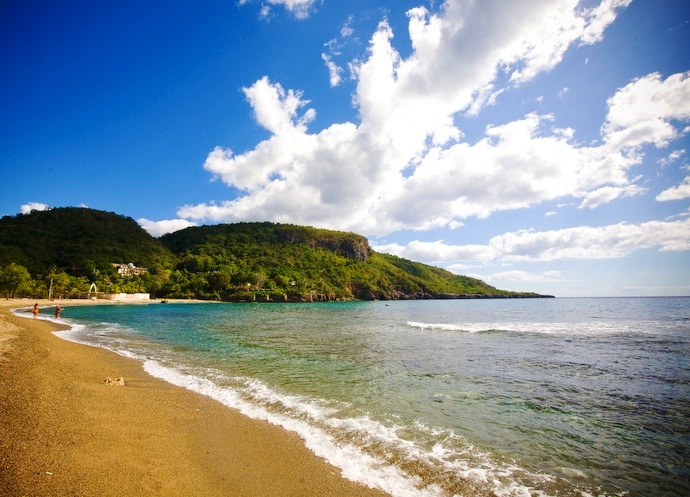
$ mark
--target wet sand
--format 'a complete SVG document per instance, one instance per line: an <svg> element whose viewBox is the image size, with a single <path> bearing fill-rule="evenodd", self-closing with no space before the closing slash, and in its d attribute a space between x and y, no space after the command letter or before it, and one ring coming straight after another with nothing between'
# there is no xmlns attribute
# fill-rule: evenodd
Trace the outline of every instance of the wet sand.
<svg viewBox="0 0 690 497"><path fill-rule="evenodd" d="M0 305L0 496L204 496L342 496L381 497L385 494L342 478L339 470L309 452L297 435L261 421L253 420L206 397L169 384L147 374L139 363L105 350L65 341L51 334L59 326L51 322L16 317L10 313L9 308L32 307L34 300L1 300ZM125 386L105 385L104 379L124 377ZM79 303L71 301L61 303L67 306ZM44 306L56 304L38 301Z"/></svg>

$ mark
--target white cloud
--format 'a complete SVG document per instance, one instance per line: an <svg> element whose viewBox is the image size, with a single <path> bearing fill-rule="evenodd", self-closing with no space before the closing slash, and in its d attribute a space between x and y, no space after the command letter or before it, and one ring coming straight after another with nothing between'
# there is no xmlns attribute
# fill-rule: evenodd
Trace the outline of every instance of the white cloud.
<svg viewBox="0 0 690 497"><path fill-rule="evenodd" d="M519 270L512 270L510 271L499 272L486 275L482 275L481 278L489 282L503 281L522 282L557 282L561 281L562 271L548 271L540 273L535 273Z"/></svg>
<svg viewBox="0 0 690 497"><path fill-rule="evenodd" d="M294 90L285 91L280 84L271 84L266 76L248 88L242 88L253 110L257 122L266 129L276 135L294 130L301 132L307 131L304 125L314 118L314 110L308 110L298 121L297 116L297 110L310 102L302 99L302 93Z"/></svg>
<svg viewBox="0 0 690 497"><path fill-rule="evenodd" d="M321 54L322 59L326 65L329 73L329 82L332 88L338 86L342 80L343 67L337 64L333 59L342 55L342 50L348 43L348 39L353 35L354 31L352 24L354 20L354 16L350 16L340 29L340 35L341 39L335 38L330 40L324 44L327 50L326 52Z"/></svg>
<svg viewBox="0 0 690 497"><path fill-rule="evenodd" d="M352 24L354 20L354 18L351 14L341 28L340 33L343 38L347 38L352 36L354 32L354 28L352 28Z"/></svg>
<svg viewBox="0 0 690 497"><path fill-rule="evenodd" d="M372 244L372 248L379 252L392 254L409 259L427 263L435 263L453 261L465 261L488 262L497 258L497 252L489 246L483 245L448 245L441 240L430 242L426 242L415 240L404 246L396 243L381 245Z"/></svg>
<svg viewBox="0 0 690 497"><path fill-rule="evenodd" d="M340 66L333 62L332 57L328 54L322 52L322 59L325 63L328 69L329 73L329 79L331 87L335 87L339 85L341 81L341 74L343 70Z"/></svg>
<svg viewBox="0 0 690 497"><path fill-rule="evenodd" d="M666 157L658 160L659 164L663 167L666 167L681 159L686 154L686 150L681 149L673 151Z"/></svg>
<svg viewBox="0 0 690 497"><path fill-rule="evenodd" d="M677 251L690 250L690 219L670 222L654 221L638 224L622 223L599 227L586 226L539 232L528 230L507 233L492 238L487 245L448 245L442 241L430 242L413 241L405 246L395 244L375 246L374 250L428 263L459 261L476 261L480 262L503 261L542 261L607 259L623 257L639 250L656 248L660 251Z"/></svg>
<svg viewBox="0 0 690 497"><path fill-rule="evenodd" d="M690 176L686 176L680 185L665 190L656 196L656 201L665 201L680 200L690 198Z"/></svg>
<svg viewBox="0 0 690 497"><path fill-rule="evenodd" d="M627 186L619 187L605 186L588 192L583 195L584 199L578 208L586 208L593 209L603 204L608 203L620 197L638 196L644 194L648 189L635 185L625 185Z"/></svg>
<svg viewBox="0 0 690 497"><path fill-rule="evenodd" d="M196 224L183 219L179 219L156 221L151 221L144 218L140 218L136 222L150 234L155 237L161 236L167 233L171 233L194 225Z"/></svg>
<svg viewBox="0 0 690 497"><path fill-rule="evenodd" d="M666 220L669 221L676 219L679 219L690 218L690 208L689 206L686 210L674 215L667 217Z"/></svg>
<svg viewBox="0 0 690 497"><path fill-rule="evenodd" d="M598 5L586 11L583 16L586 20L586 24L581 39L582 44L592 44L601 40L605 29L609 25L615 20L618 10L625 8L630 4L632 0L604 0Z"/></svg>
<svg viewBox="0 0 690 497"><path fill-rule="evenodd" d="M27 214L34 210L39 211L49 210L51 206L38 202L30 202L20 206L20 212L23 214Z"/></svg>
<svg viewBox="0 0 690 497"><path fill-rule="evenodd" d="M671 141L679 137L684 131L674 127L673 121L688 121L690 117L690 72L671 75L664 81L657 72L637 79L618 91L608 101L609 109L606 122L601 129L612 150L623 151L636 148L646 144L653 144L659 147L665 147Z"/></svg>
<svg viewBox="0 0 690 497"><path fill-rule="evenodd" d="M269 5L282 6L298 19L306 19L313 11L317 0L262 0L267 3L261 5L260 17L265 18L270 14L270 9ZM239 0L238 5L244 5L252 2L254 0Z"/></svg>
<svg viewBox="0 0 690 497"><path fill-rule="evenodd" d="M576 43L595 43L628 1L605 1L593 10L581 10L575 0L526 0L507 3L497 0L481 2L448 1L437 15L419 7L408 12L412 54L404 60L391 44L392 30L384 20L371 39L367 58L353 66L358 83L354 99L359 111L360 123L338 123L313 134L306 128L316 114L300 92L286 89L265 77L243 90L258 122L272 135L243 154L217 146L208 156L204 168L242 193L237 199L220 203L184 206L177 212L181 218L218 221L269 220L350 230L378 236L402 229L425 229L460 225L466 217L486 217L497 211L526 208L547 201L568 198L582 199L580 206L591 208L616 199L645 192L629 175L630 168L642 161L644 145L664 146L681 135L675 124L690 119L690 80L686 74L672 75L664 81L658 73L637 79L611 97L600 144L584 146L573 141L574 129L553 127L554 115L528 114L521 119L486 128L485 136L473 144L465 142L457 121L466 113L477 111L511 85L520 84L559 63L566 49Z"/></svg>

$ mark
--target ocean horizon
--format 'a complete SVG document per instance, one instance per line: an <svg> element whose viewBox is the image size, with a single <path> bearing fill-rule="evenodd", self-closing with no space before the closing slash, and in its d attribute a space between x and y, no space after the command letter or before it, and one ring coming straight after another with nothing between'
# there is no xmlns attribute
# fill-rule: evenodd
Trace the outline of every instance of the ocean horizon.
<svg viewBox="0 0 690 497"><path fill-rule="evenodd" d="M543 496L636 495L675 496L690 493L690 297L576 297L547 299L448 300L246 304L226 303L173 303L150 305L115 305L71 306L66 302L61 321L71 328L55 333L62 338L107 349L142 362L149 374L208 396L255 419L263 419L298 434L310 450L342 470L343 476L397 496Z"/></svg>

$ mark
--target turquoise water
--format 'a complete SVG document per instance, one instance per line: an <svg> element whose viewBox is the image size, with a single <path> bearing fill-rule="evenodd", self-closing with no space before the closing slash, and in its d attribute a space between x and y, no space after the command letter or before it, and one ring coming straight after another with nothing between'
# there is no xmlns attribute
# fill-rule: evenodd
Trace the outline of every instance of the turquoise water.
<svg viewBox="0 0 690 497"><path fill-rule="evenodd" d="M60 334L66 338L101 346L141 360L151 374L210 396L253 417L264 419L298 433L312 451L342 469L344 476L401 496L500 495L690 495L690 298L599 298L591 299L479 300L315 303L311 304L169 304L68 307L62 315L74 328Z"/></svg>

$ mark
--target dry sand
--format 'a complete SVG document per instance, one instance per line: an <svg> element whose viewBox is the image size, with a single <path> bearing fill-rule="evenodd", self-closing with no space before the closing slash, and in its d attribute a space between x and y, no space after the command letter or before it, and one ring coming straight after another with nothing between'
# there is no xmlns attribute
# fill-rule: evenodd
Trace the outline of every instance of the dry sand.
<svg viewBox="0 0 690 497"><path fill-rule="evenodd" d="M7 496L195 496L384 496L385 494L341 478L339 470L307 451L298 436L262 421L253 420L208 398L149 376L138 362L101 349L68 342L53 335L58 326L50 322L16 317L9 312L10 308L33 306L33 301L2 301L0 305L0 495ZM105 378L123 376L125 387L104 385Z"/></svg>

